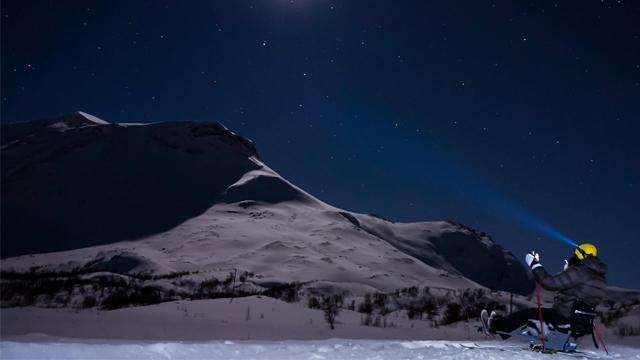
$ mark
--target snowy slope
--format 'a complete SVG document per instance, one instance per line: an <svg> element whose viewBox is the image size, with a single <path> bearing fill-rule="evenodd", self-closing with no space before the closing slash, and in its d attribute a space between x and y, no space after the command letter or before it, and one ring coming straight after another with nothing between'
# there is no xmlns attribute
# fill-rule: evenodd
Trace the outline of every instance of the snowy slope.
<svg viewBox="0 0 640 360"><path fill-rule="evenodd" d="M254 272L259 283L321 281L388 291L407 286L426 284L446 288L488 287L526 293L530 285L525 270L513 257L485 235L451 222L394 223L369 215L352 213L326 204L287 181L261 161L253 144L217 123L174 122L132 126L112 124L85 113L78 113L64 118L4 126L2 141L2 255L7 256L41 253L2 259L2 270L28 271L32 266L42 270L85 270L159 274L180 271L199 271L201 275L227 273L232 269Z"/></svg>

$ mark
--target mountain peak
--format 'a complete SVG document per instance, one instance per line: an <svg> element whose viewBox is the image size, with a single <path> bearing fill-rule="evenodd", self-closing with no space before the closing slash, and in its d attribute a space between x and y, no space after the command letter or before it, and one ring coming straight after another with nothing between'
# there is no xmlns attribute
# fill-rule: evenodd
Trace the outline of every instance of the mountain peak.
<svg viewBox="0 0 640 360"><path fill-rule="evenodd" d="M77 115L78 114L82 116L88 120L94 123L101 125L106 125L110 124L110 123L95 116L81 111L77 111Z"/></svg>

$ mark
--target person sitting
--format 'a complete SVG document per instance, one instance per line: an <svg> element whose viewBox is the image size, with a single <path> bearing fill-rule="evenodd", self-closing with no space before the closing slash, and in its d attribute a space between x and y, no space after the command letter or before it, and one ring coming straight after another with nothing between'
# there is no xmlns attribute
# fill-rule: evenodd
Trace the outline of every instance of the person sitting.
<svg viewBox="0 0 640 360"><path fill-rule="evenodd" d="M557 292L552 308L542 308L542 317L545 323L557 325L564 324L569 324L576 301L581 302L594 309L605 298L607 282L606 277L607 267L597 256L597 248L592 244L586 243L578 246L570 260L565 260L565 267L563 271L557 274L551 275L546 271L540 262L539 256L536 252L528 253L525 259L533 274L535 279L544 289ZM512 332L526 325L530 319L538 319L539 313L537 308L528 308L503 317L498 317L494 311L489 317L487 310L481 311L481 319L485 328L491 333L498 334L504 339L509 338Z"/></svg>

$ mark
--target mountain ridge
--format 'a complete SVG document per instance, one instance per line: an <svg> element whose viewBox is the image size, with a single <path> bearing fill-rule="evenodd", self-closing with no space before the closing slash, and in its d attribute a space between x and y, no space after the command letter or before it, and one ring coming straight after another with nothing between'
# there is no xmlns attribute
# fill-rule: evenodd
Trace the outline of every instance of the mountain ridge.
<svg viewBox="0 0 640 360"><path fill-rule="evenodd" d="M339 209L323 202L283 178L261 161L253 142L229 130L220 123L186 122L155 123L137 126L109 123L84 112L42 122L21 123L16 131L11 124L3 125L2 156L3 200L2 204L3 270L56 269L108 269L126 272L160 273L201 270L220 273L235 268L258 274L263 282L319 280L342 283L358 283L384 290L423 284L442 284L459 288L485 286L492 289L527 293L531 286L526 270L513 256L487 236L452 222L393 223L380 218Z"/></svg>

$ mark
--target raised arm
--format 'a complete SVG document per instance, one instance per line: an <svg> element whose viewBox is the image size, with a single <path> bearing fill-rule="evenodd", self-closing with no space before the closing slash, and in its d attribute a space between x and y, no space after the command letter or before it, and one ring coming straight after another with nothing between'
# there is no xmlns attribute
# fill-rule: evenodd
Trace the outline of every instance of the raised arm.
<svg viewBox="0 0 640 360"><path fill-rule="evenodd" d="M564 271L555 275L551 275L545 270L543 266L537 266L532 271L537 282L545 289L555 291L559 291L571 288L584 281L584 280L580 270L574 267L569 267Z"/></svg>

